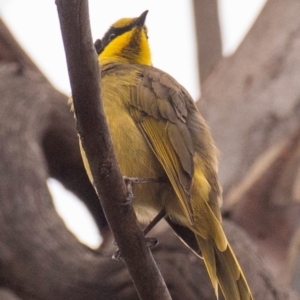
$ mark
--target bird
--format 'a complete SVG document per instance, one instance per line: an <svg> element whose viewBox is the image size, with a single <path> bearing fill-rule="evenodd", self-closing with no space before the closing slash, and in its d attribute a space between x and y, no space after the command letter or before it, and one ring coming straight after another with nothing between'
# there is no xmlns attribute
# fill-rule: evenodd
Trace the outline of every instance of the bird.
<svg viewBox="0 0 300 300"><path fill-rule="evenodd" d="M145 23L148 10L136 18L122 18L112 25L101 40L95 43L101 74L101 90L104 109L116 156L122 173L131 187L134 196L132 203L139 220L143 222L150 222L164 217L171 227L179 237L195 254L203 259L217 298L220 289L226 300L244 300L253 299L248 283L223 230L220 206L222 199L222 190L218 180L218 151L212 138L209 128L190 95L173 77L152 65L150 45L148 39L148 31ZM88 162L81 144L81 151L85 167L92 182L92 176Z"/></svg>

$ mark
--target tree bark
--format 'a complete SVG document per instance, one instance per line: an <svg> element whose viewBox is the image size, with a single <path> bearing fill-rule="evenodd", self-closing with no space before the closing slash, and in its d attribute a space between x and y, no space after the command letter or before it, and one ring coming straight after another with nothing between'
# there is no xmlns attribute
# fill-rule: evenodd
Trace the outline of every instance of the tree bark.
<svg viewBox="0 0 300 300"><path fill-rule="evenodd" d="M26 299L68 299L74 293L74 299L95 299L100 293L102 283L98 284L101 260L97 255L83 246L78 241L66 228L63 222L56 213L46 184L48 176L46 162L40 144L44 133L50 122L49 104L52 100L53 91L51 86L35 73L29 71L20 73L20 69L14 64L0 66L1 111L0 116L1 139L0 154L1 159L0 170L1 177L0 184L0 229L1 277L5 285L14 289L17 294ZM90 289L91 282L94 282L94 289ZM74 274L78 275L74 281Z"/></svg>

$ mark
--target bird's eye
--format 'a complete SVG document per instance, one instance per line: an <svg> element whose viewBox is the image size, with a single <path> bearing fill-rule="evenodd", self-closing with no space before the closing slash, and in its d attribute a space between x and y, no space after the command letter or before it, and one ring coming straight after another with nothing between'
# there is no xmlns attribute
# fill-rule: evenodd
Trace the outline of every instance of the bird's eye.
<svg viewBox="0 0 300 300"><path fill-rule="evenodd" d="M113 33L109 35L109 41L110 41L115 38L116 34L114 33Z"/></svg>

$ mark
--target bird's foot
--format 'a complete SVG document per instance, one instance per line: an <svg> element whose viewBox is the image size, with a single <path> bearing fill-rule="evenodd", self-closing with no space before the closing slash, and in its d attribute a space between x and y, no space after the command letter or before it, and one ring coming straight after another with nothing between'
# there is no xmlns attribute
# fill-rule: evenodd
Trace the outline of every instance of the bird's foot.
<svg viewBox="0 0 300 300"><path fill-rule="evenodd" d="M113 253L112 259L117 261L124 262L124 259L122 255L121 256L121 252L120 249L117 249L114 254Z"/></svg>
<svg viewBox="0 0 300 300"><path fill-rule="evenodd" d="M149 233L151 229L162 219L166 216L166 214L165 209L162 209L155 217L146 227L143 231L144 235L147 235L148 231Z"/></svg>
<svg viewBox="0 0 300 300"><path fill-rule="evenodd" d="M146 239L146 243L149 248L155 247L159 242L157 238L144 238ZM117 249L113 256L112 255L112 259L115 259L113 260L124 262L124 257L123 257L121 252L120 249Z"/></svg>
<svg viewBox="0 0 300 300"><path fill-rule="evenodd" d="M135 184L147 183L154 182L158 182L161 180L154 178L145 178L131 177L123 176L123 177L128 194L128 195L125 202L121 203L121 205L128 205L132 203L134 199L133 186Z"/></svg>

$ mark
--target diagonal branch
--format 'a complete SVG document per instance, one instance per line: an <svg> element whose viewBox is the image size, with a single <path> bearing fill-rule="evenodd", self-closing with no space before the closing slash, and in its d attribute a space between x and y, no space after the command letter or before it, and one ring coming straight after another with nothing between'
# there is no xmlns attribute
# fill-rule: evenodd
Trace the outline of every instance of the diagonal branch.
<svg viewBox="0 0 300 300"><path fill-rule="evenodd" d="M15 62L23 69L27 68L39 72L40 76L42 76L42 73L40 71L30 58L14 38L8 29L5 25L2 19L0 17L0 61L13 62Z"/></svg>
<svg viewBox="0 0 300 300"><path fill-rule="evenodd" d="M94 184L96 188L107 219L132 277L141 299L171 299L160 273L145 242L145 239L137 223L136 217L131 206L120 204L126 201L127 193L116 159L113 149L105 117L100 95L99 72L96 53L92 41L89 20L87 0L56 0L66 55L73 97L75 113L77 118L77 128L90 165L94 180Z"/></svg>

